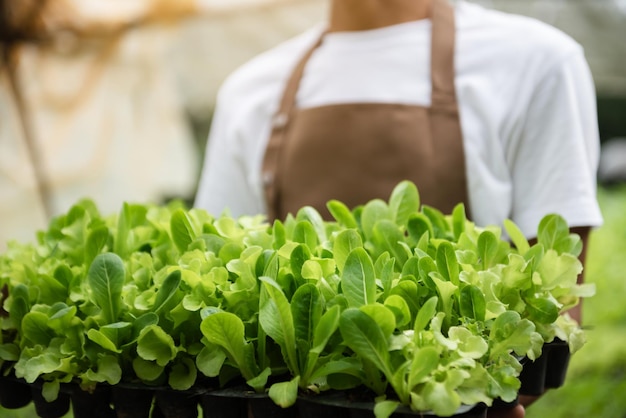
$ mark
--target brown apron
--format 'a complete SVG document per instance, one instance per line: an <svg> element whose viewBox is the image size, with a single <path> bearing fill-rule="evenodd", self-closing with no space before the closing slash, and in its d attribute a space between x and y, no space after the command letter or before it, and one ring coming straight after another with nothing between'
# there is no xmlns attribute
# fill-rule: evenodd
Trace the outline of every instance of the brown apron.
<svg viewBox="0 0 626 418"><path fill-rule="evenodd" d="M325 204L332 199L340 200L351 208L375 198L388 199L392 190L400 181L411 180L417 185L422 203L449 213L457 203L463 202L468 210L466 177L463 144L454 84L454 47L455 39L454 10L447 0L434 0L432 10L431 81L432 85L431 107L397 104L375 103L339 104L303 109L295 108L295 98L305 65L315 49L321 44L323 37L306 53L295 69L289 80L273 123L272 132L263 162L262 173L269 220L284 219L288 213L295 214L303 206L313 206L327 219L331 219Z"/></svg>

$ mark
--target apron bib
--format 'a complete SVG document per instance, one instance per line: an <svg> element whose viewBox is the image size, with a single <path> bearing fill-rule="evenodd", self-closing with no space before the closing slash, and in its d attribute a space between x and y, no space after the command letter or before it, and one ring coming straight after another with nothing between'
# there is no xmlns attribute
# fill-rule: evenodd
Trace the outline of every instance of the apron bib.
<svg viewBox="0 0 626 418"><path fill-rule="evenodd" d="M454 10L446 0L434 0L432 10L431 74L432 90L431 107L381 103L357 103L330 105L304 109L296 108L295 97L307 61L323 40L323 36L302 58L289 79L277 113L273 121L272 131L263 161L262 173L269 220L284 219L288 213L295 214L302 206L312 206L326 219L332 219L326 207L328 200L336 199L353 208L375 198L387 200L393 189L400 181L411 180L418 187L421 202L449 214L457 203L463 203L468 208L464 152L454 81L454 47L455 39Z"/></svg>

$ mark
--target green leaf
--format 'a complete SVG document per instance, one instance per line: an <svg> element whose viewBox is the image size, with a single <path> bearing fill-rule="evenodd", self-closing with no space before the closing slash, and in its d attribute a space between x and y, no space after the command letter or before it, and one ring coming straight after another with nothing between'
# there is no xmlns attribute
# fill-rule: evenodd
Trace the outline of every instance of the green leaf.
<svg viewBox="0 0 626 418"><path fill-rule="evenodd" d="M115 385L120 382L122 375L122 369L116 357L112 355L106 355L98 359L97 364L97 370L90 369L85 374L88 379L93 382L106 382L111 385Z"/></svg>
<svg viewBox="0 0 626 418"><path fill-rule="evenodd" d="M416 315L419 309L419 292L417 283L413 280L407 279L405 275L405 279L400 281L396 285L391 288L389 297L396 295L402 297L407 304L410 310L412 319Z"/></svg>
<svg viewBox="0 0 626 418"><path fill-rule="evenodd" d="M537 241L544 246L546 250L551 249L558 250L556 251L561 252L559 246L564 242L569 240L569 228L566 221L561 216L554 214L544 216L538 225Z"/></svg>
<svg viewBox="0 0 626 418"><path fill-rule="evenodd" d="M333 245L333 255L340 272L344 270L345 264L349 254L356 248L364 247L361 237L355 229L347 229L340 232L335 238Z"/></svg>
<svg viewBox="0 0 626 418"><path fill-rule="evenodd" d="M129 241L131 234L131 230L145 222L147 211L147 207L143 205L124 203L118 219L118 224L117 233L114 242L114 252L124 258L128 258L127 257L132 248L129 248Z"/></svg>
<svg viewBox="0 0 626 418"><path fill-rule="evenodd" d="M374 412L375 418L387 418L391 416L400 405L400 402L396 401L388 400L383 400L385 401L380 401L375 404L374 408Z"/></svg>
<svg viewBox="0 0 626 418"><path fill-rule="evenodd" d="M296 217L297 222L304 221L312 226L317 236L317 242L323 242L327 240L326 231L326 226L324 221L322 217L318 211L314 208L310 206L304 206L298 210Z"/></svg>
<svg viewBox="0 0 626 418"><path fill-rule="evenodd" d="M383 290L383 300L385 300L389 295L392 289L394 276L395 260L390 257L389 253L385 252L378 257L374 265L375 269L375 274L380 280Z"/></svg>
<svg viewBox="0 0 626 418"><path fill-rule="evenodd" d="M120 353L123 351L118 348L116 344L104 334L100 331L95 329L91 329L87 332L87 336L89 339L105 349L113 352Z"/></svg>
<svg viewBox="0 0 626 418"><path fill-rule="evenodd" d="M276 383L271 386L268 393L269 397L273 400L275 404L283 408L289 407L295 404L297 398L298 392L298 387L300 376L295 376L292 380L285 382Z"/></svg>
<svg viewBox="0 0 626 418"><path fill-rule="evenodd" d="M22 377L29 383L35 382L39 376L52 373L61 368L62 364L58 354L52 350L45 351L41 354L42 348L39 346L39 354L31 355L30 350L23 350L19 361L15 365L15 369L16 377Z"/></svg>
<svg viewBox="0 0 626 418"><path fill-rule="evenodd" d="M361 216L361 224L364 235L367 240L372 240L374 232L374 227L376 223L384 219L391 221L392 220L392 216L387 204L383 201L379 199L375 199L368 202L363 208Z"/></svg>
<svg viewBox="0 0 626 418"><path fill-rule="evenodd" d="M323 308L322 299L319 291L315 285L311 284L305 284L297 289L292 298L291 303L291 309L295 331L295 338L308 342L309 344L313 342L313 338L314 332L321 317L323 312Z"/></svg>
<svg viewBox="0 0 626 418"><path fill-rule="evenodd" d="M392 191L389 201L389 208L392 218L396 225L405 227L410 216L410 215L418 212L420 207L420 197L417 188L414 183L407 181L401 181Z"/></svg>
<svg viewBox="0 0 626 418"><path fill-rule="evenodd" d="M180 285L181 281L181 270L175 270L167 276L159 288L157 292L155 302L153 308L153 312L158 313L167 303L174 295L178 289Z"/></svg>
<svg viewBox="0 0 626 418"><path fill-rule="evenodd" d="M197 376L197 370L193 360L187 357L182 357L174 362L169 373L168 383L172 389L184 391L190 389L195 383Z"/></svg>
<svg viewBox="0 0 626 418"><path fill-rule="evenodd" d="M423 396L434 412L439 416L450 416L454 414L461 405L461 400L459 394L454 390L463 382L462 371L453 369L446 371L444 376L439 379L426 382L423 392Z"/></svg>
<svg viewBox="0 0 626 418"><path fill-rule="evenodd" d="M157 361L155 362L161 366L165 366L176 357L177 349L173 339L162 328L157 325L152 325L142 330L137 341L137 354L145 360Z"/></svg>
<svg viewBox="0 0 626 418"><path fill-rule="evenodd" d="M453 233L456 241L458 241L461 235L465 232L467 220L466 216L465 207L463 203L458 203L454 208L452 214L452 221Z"/></svg>
<svg viewBox="0 0 626 418"><path fill-rule="evenodd" d="M434 296L425 302L419 310L416 317L414 327L414 331L416 335L421 331L425 330L437 311L438 297Z"/></svg>
<svg viewBox="0 0 626 418"><path fill-rule="evenodd" d="M456 294L458 290L458 287L452 283L448 281L442 280L437 272L431 273L431 278L434 282L437 288L437 292L440 301L443 308L443 311L446 315L446 319L448 322L451 318L453 299Z"/></svg>
<svg viewBox="0 0 626 418"><path fill-rule="evenodd" d="M313 280L317 281L322 280L324 276L321 264L316 260L306 260L302 267L301 274L304 279Z"/></svg>
<svg viewBox="0 0 626 418"><path fill-rule="evenodd" d="M478 321L484 321L486 314L486 302L484 293L475 285L466 285L461 289L460 302L460 311L463 316L474 319Z"/></svg>
<svg viewBox="0 0 626 418"><path fill-rule="evenodd" d="M375 302L376 298L376 289L374 267L371 258L363 248L356 248L350 252L346 261L341 278L342 291L346 298L350 307L357 307Z"/></svg>
<svg viewBox="0 0 626 418"><path fill-rule="evenodd" d="M410 309L408 304L404 298L398 295L390 295L384 302L384 306L390 310L394 314L397 327L402 327L410 323L412 318Z"/></svg>
<svg viewBox="0 0 626 418"><path fill-rule="evenodd" d="M308 246L304 244L298 244L291 253L289 262L290 264L291 270L296 278L302 278L302 269L306 261L308 261L311 257L311 252Z"/></svg>
<svg viewBox="0 0 626 418"><path fill-rule="evenodd" d="M147 313L142 315L136 319L132 323L132 334L134 341L138 338L142 330L147 327L151 325L156 325L159 321L159 316L152 312Z"/></svg>
<svg viewBox="0 0 626 418"><path fill-rule="evenodd" d="M267 297L261 299L259 310L259 320L266 334L276 342L280 347L287 364L293 374L295 375L299 374L298 358L296 352L296 342L294 321L290 305L280 287L273 279L266 277L259 278L263 283L263 287L267 293Z"/></svg>
<svg viewBox="0 0 626 418"><path fill-rule="evenodd" d="M344 374L358 378L359 380L364 378L363 367L362 362L358 359L354 357L345 357L338 360L332 360L321 365L310 378L313 380L332 375Z"/></svg>
<svg viewBox="0 0 626 418"><path fill-rule="evenodd" d="M170 222L170 227L172 235L172 239L178 249L181 253L185 252L198 235L194 230L192 225L192 221L188 213L182 209L177 209L172 214Z"/></svg>
<svg viewBox="0 0 626 418"><path fill-rule="evenodd" d="M20 356L20 349L16 344L12 343L5 343L0 345L0 360L9 361L17 361Z"/></svg>
<svg viewBox="0 0 626 418"><path fill-rule="evenodd" d="M123 261L119 256L113 253L105 253L97 256L92 263L87 274L87 279L92 291L93 298L96 305L101 309L103 317L106 323L112 323L116 321L121 311L122 301L122 290L125 279L125 270Z"/></svg>
<svg viewBox="0 0 626 418"><path fill-rule="evenodd" d="M228 356L239 368L243 377L247 380L253 378L257 375L256 371L248 365L245 355L245 343L244 325L241 319L235 315L229 312L217 312L209 315L201 322L201 331L205 338L211 343L221 347L225 350Z"/></svg>
<svg viewBox="0 0 626 418"><path fill-rule="evenodd" d="M407 230L412 241L415 244L420 241L423 235L427 233L429 237L434 237L434 232L432 224L429 218L425 214L421 213L414 213L416 214L411 214L407 222Z"/></svg>
<svg viewBox="0 0 626 418"><path fill-rule="evenodd" d="M424 347L418 349L413 353L408 380L408 389L411 390L417 385L425 381L438 366L440 362L439 353L435 347Z"/></svg>
<svg viewBox="0 0 626 418"><path fill-rule="evenodd" d="M212 344L209 346L205 346L196 357L196 366L203 374L209 377L214 377L218 376L226 358L226 354L224 350L221 349L217 346Z"/></svg>
<svg viewBox="0 0 626 418"><path fill-rule="evenodd" d="M278 219L273 222L272 228L272 235L274 238L273 249L276 250L280 249L286 242L286 236L284 224Z"/></svg>
<svg viewBox="0 0 626 418"><path fill-rule="evenodd" d="M329 200L326 206L330 213L337 222L345 227L350 229L357 228L357 224L356 220L354 216L350 210L343 202L336 200Z"/></svg>
<svg viewBox="0 0 626 418"><path fill-rule="evenodd" d="M11 319L16 325L18 331L22 333L22 321L25 315L30 312L30 305L29 300L28 287L21 283L14 286L11 290L11 296L12 302L8 309Z"/></svg>
<svg viewBox="0 0 626 418"><path fill-rule="evenodd" d="M578 275L582 272L583 268L579 259L573 255L566 253L559 255L555 250L551 249L546 251L537 268L541 278L541 285L544 290L552 290L558 287L565 288L571 288L575 286L577 281Z"/></svg>
<svg viewBox="0 0 626 418"><path fill-rule="evenodd" d="M314 331L314 336L311 351L320 354L324 349L334 332L338 329L341 310L340 307L335 305L327 310L320 319Z"/></svg>
<svg viewBox="0 0 626 418"><path fill-rule="evenodd" d="M267 367L261 371L258 375L253 378L246 381L246 384L255 389L256 392L259 393L263 392L267 383L267 381L271 374L271 367ZM250 347L252 346L247 346ZM250 351L252 350L247 350Z"/></svg>
<svg viewBox="0 0 626 418"><path fill-rule="evenodd" d="M49 317L45 314L40 312L33 311L26 314L23 318L21 326L24 337L33 343L45 346L49 345L51 339L55 337L55 334L48 324Z"/></svg>
<svg viewBox="0 0 626 418"><path fill-rule="evenodd" d="M396 261L399 266L403 265L410 256L401 244L404 240L404 236L396 224L391 221L384 219L374 224L372 241L381 248L382 252L386 251L389 252Z"/></svg>
<svg viewBox="0 0 626 418"><path fill-rule="evenodd" d="M437 266L432 258L427 256L419 258L418 265L419 273L419 277L428 288L433 291L437 290L436 284L434 282L431 277L432 273L438 272Z"/></svg>
<svg viewBox="0 0 626 418"><path fill-rule="evenodd" d="M506 353L512 350L519 355L525 355L527 351L531 349L533 343L532 336L535 331L535 325L530 321L526 319L521 319L519 313L512 311L505 311L497 317L493 324L489 335L490 343L490 356L493 358L503 353Z"/></svg>
<svg viewBox="0 0 626 418"><path fill-rule="evenodd" d="M440 243L437 249L436 260L437 269L440 272L444 279L458 286L459 284L459 266L454 249L451 243L445 241Z"/></svg>
<svg viewBox="0 0 626 418"><path fill-rule="evenodd" d="M556 304L547 298L537 297L532 297L524 300L526 301L529 317L532 321L545 324L551 324L555 322L559 315L559 309Z"/></svg>
<svg viewBox="0 0 626 418"><path fill-rule="evenodd" d="M150 382L154 381L160 377L165 369L165 367L159 365L154 361L145 360L140 357L135 357L132 361L133 370L138 377L145 382Z"/></svg>
<svg viewBox="0 0 626 418"><path fill-rule="evenodd" d="M292 239L296 242L306 245L308 249L314 251L318 244L318 234L314 227L310 222L306 221L299 221L295 226Z"/></svg>
<svg viewBox="0 0 626 418"><path fill-rule="evenodd" d="M466 358L479 359L488 351L488 345L482 335L476 335L466 327L456 326L450 328L448 334L450 339L458 344L457 352L462 356Z"/></svg>
<svg viewBox="0 0 626 418"><path fill-rule="evenodd" d="M499 251L499 242L497 238L493 232L486 230L479 235L477 244L478 248L478 252L479 256L482 261L482 266L485 271L496 264Z"/></svg>
<svg viewBox="0 0 626 418"><path fill-rule="evenodd" d="M48 402L54 402L58 397L60 389L60 383L57 379L53 381L47 381L43 383L41 393L44 399Z"/></svg>
<svg viewBox="0 0 626 418"><path fill-rule="evenodd" d="M530 247L528 241L522 232L519 228L514 222L509 219L505 219L503 223L505 229L511 240L517 249L520 255L524 255L528 251Z"/></svg>
<svg viewBox="0 0 626 418"><path fill-rule="evenodd" d="M359 309L366 314L375 321L382 331L385 338L389 339L393 333L396 327L396 321L394 313L390 309L383 305L379 303L373 303L375 304L363 305Z"/></svg>
<svg viewBox="0 0 626 418"><path fill-rule="evenodd" d="M421 209L423 214L427 216L431 223L433 228L433 235L430 236L433 238L449 238L450 229L445 216L441 211L433 207L426 205L422 205Z"/></svg>
<svg viewBox="0 0 626 418"><path fill-rule="evenodd" d="M346 345L352 349L357 355L372 362L381 372L387 376L391 376L391 371L387 339L377 322L368 315L358 309L353 308L349 308L342 313L340 319L340 331Z"/></svg>
<svg viewBox="0 0 626 418"><path fill-rule="evenodd" d="M88 269L95 257L103 250L107 243L109 238L109 229L105 226L101 225L89 231L86 241L85 248L85 265Z"/></svg>

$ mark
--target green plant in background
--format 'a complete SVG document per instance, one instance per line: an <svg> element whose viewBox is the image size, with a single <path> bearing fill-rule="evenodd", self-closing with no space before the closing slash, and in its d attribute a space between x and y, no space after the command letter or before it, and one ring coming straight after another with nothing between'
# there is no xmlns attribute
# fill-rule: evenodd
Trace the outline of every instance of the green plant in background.
<svg viewBox="0 0 626 418"><path fill-rule="evenodd" d="M545 217L538 229L538 242L531 247L512 222L505 224L512 246L497 227L478 228L466 218L461 204L449 216L420 203L418 191L411 182L400 183L387 201L376 199L352 210L335 200L327 204L335 220L326 222L309 206L282 221L266 224L261 217L214 217L198 209L187 210L175 204L164 207L126 204L117 216L102 217L90 201L79 202L38 236L37 245L14 244L0 259L0 281L9 287L0 352L6 370L29 382L42 381L46 400L56 399L61 383L74 382L89 391L99 384L137 383L168 386L182 391L215 379L220 386L244 383L259 393L269 389L269 396L281 407L293 406L299 394L367 387L377 398L376 417L388 417L400 404L447 417L462 407L499 398L511 402L517 395L522 357L537 358L544 344L557 337L569 342L572 351L577 351L584 341L582 331L561 313L594 291L591 286L578 286L580 240L557 214Z"/></svg>

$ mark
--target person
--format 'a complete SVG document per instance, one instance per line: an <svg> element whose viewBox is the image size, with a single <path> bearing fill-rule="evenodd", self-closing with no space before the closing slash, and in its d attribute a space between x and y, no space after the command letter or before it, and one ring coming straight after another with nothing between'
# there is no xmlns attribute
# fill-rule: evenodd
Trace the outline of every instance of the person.
<svg viewBox="0 0 626 418"><path fill-rule="evenodd" d="M581 46L563 32L533 19L492 10L462 0L452 5L446 0L330 0L329 20L259 55L233 73L219 91L195 205L217 215L226 210L235 216L265 213L269 219L281 218L309 204L326 216L325 202L337 198L352 207L376 197L387 198L395 183L406 178L416 182L423 202L447 212L457 203L464 202L469 216L478 225L501 225L506 218L515 222L529 239L534 238L539 221L548 213L560 213L586 245L590 229L603 223L596 196L596 174L599 146L593 80ZM499 412L503 416L524 416L522 405ZM534 399L523 397L521 403L530 404Z"/></svg>

